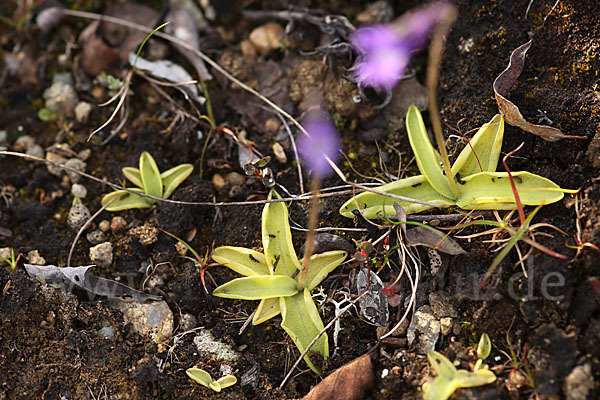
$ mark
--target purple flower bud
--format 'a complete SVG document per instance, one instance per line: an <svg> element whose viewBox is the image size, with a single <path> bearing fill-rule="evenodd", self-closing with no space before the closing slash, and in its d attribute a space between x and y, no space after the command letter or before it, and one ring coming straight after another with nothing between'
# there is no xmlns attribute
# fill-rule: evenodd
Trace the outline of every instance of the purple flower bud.
<svg viewBox="0 0 600 400"><path fill-rule="evenodd" d="M384 89L391 90L401 78L407 67L413 54L424 46L432 29L452 10L452 6L445 2L438 2L406 14L392 24L368 26L355 31L351 38L352 44L359 56L355 68L355 77L362 85Z"/></svg>
<svg viewBox="0 0 600 400"><path fill-rule="evenodd" d="M304 120L303 125L310 137L301 133L297 141L297 146L299 154L305 164L313 173L319 177L323 177L331 173L331 167L327 161L326 157L330 159L334 162L338 161L341 142L335 126L331 120L325 115L317 111L312 111Z"/></svg>

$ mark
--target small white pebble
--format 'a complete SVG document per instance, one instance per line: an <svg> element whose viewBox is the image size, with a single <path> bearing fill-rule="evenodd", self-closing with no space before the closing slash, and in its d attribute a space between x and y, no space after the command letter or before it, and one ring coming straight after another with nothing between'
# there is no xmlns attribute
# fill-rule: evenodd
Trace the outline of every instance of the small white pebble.
<svg viewBox="0 0 600 400"><path fill-rule="evenodd" d="M384 370L383 368L381 375L381 379L383 379L389 375L389 371L386 367Z"/></svg>
<svg viewBox="0 0 600 400"><path fill-rule="evenodd" d="M89 103L82 101L80 101L76 106L74 111L76 120L80 123L84 123L87 122L90 113L92 109L92 105Z"/></svg>
<svg viewBox="0 0 600 400"><path fill-rule="evenodd" d="M71 192L75 197L80 198L85 198L87 194L87 190L86 187L80 184L73 184L71 188Z"/></svg>
<svg viewBox="0 0 600 400"><path fill-rule="evenodd" d="M273 145L273 152L275 156L278 161L284 164L287 163L287 157L282 145L280 143L276 142Z"/></svg>

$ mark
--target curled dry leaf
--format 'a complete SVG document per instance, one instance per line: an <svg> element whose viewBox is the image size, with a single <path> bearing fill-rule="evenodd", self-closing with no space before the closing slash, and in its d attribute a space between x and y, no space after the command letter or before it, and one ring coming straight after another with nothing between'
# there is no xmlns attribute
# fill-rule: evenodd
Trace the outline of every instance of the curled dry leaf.
<svg viewBox="0 0 600 400"><path fill-rule="evenodd" d="M374 381L374 374L372 368L372 364L369 355L366 354L344 365L325 378L325 379L311 390L302 400L336 400L340 399L351 400L360 400L365 398L365 392L372 388Z"/></svg>
<svg viewBox="0 0 600 400"><path fill-rule="evenodd" d="M93 266L69 267L58 267L51 265L42 266L38 265L25 264L24 266L28 274L34 278L41 278L47 284L60 286L63 291L68 292L77 287L87 291L92 294L103 296L110 298L125 297L131 297L139 303L143 303L147 300L161 300L162 297L149 294L136 290L113 280L99 277L87 272L87 270Z"/></svg>
<svg viewBox="0 0 600 400"><path fill-rule="evenodd" d="M200 49L200 42L197 23L188 10L177 7L173 7L167 16L166 20L172 23L166 27L166 31L177 38L184 41L196 49ZM200 57L193 52L178 45L174 44L174 46L194 67L204 81L213 79L204 62Z"/></svg>
<svg viewBox="0 0 600 400"><path fill-rule="evenodd" d="M518 107L505 97L520 75L524 66L524 60L527 52L531 46L532 42L531 40L517 48L512 52L508 67L494 80L493 87L495 96L500 112L504 115L505 121L509 124L520 128L535 135L539 136L548 141L556 141L562 139L585 139L585 136L578 136L564 135L559 129L548 126L533 124L525 120Z"/></svg>
<svg viewBox="0 0 600 400"><path fill-rule="evenodd" d="M420 245L432 248L447 254L453 255L466 254L466 251L452 238L434 228L430 227L417 226L406 231L406 237L409 244L413 246L417 246Z"/></svg>

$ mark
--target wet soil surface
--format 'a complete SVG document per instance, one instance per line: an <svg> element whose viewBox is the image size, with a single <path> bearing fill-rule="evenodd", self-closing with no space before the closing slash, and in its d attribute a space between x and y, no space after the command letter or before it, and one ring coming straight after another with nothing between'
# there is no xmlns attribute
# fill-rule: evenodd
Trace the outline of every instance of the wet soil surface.
<svg viewBox="0 0 600 400"><path fill-rule="evenodd" d="M68 17L47 34L34 25L31 11L9 1L1 5L0 40L4 61L0 67L0 146L48 158L47 153L85 160L84 172L115 183L123 182L122 167L137 166L141 151L151 152L161 171L182 163L194 164L194 173L171 195L173 200L207 203L194 206L161 202L150 208L98 214L74 247L71 266L91 265L89 254L95 243L86 233L97 230L113 248L113 261L94 268L93 273L163 297L172 313L173 333L155 337L142 333L110 300L77 290L66 293L26 275L21 258L14 273L4 264L0 269L0 398L77 399L81 398L274 399L302 397L323 379L301 365L283 389L277 389L299 353L276 319L240 330L256 305L206 294L236 275L222 266L210 266L202 276L195 263L179 255L175 240L155 230L159 227L184 239L203 256L207 250L225 244L260 249L261 210L268 191L256 176L245 176L239 161L240 149L224 129L211 136L200 176L198 172L208 127L181 93L134 75L127 101L128 118L110 141L103 143L124 117L119 113L112 125L88 141L89 134L108 119L115 105L100 107L112 94L95 79L83 54L90 43L77 40L90 21ZM523 73L508 95L529 121L551 124L568 134L587 138L550 143L506 124L503 154L525 143L510 163L512 171L525 170L547 177L565 188L581 188L579 195L542 208L533 222L555 225L567 235L539 228L553 236L535 235L540 244L567 256L563 261L535 249L524 263L528 277L523 276L517 252L513 250L480 291L477 286L496 254L484 238L458 241L468 254L442 257L442 267L435 277L426 250L418 250L423 263L415 310L434 310L440 296L452 310L451 329L438 338L435 349L469 370L476 360L474 349L482 333L489 333L494 347L486 362L499 378L490 385L456 391L454 399L599 398L600 354L600 254L592 245L600 245L600 91L600 18L595 1L559 1L533 1L526 17L527 1L457 1L459 16L449 36L441 67L438 99L451 153L465 141L459 136L490 120L498 111L491 85L515 48L533 38ZM247 43L251 31L271 21L285 28L287 20L247 13L289 9L285 1L215 2L214 18L200 29L200 47L236 77L262 93L297 118L301 116L312 93L317 90L340 128L347 158L339 166L351 181L370 182L373 176L386 178L381 159L392 174L416 172L402 118L409 103L424 104L425 55L414 59L415 78L402 82L387 108L376 109L386 96L368 91L362 100L355 84L344 78L353 58L349 52L330 55L308 53L332 39L307 20L294 21L273 48L261 52ZM35 264L35 249L47 264L65 266L76 232L68 223L74 178L43 163L0 154L0 248L12 248ZM405 327L391 340L377 342L385 328L375 328L355 311L342 316L338 347L324 366L324 375L370 351L376 378L367 399L421 398L421 385L433 375L418 339L409 345ZM269 165L278 183L293 195L301 191L292 144L275 112L212 69L215 79L207 83L217 124L236 133L262 154L274 157ZM93 106L87 118L77 119L71 110L48 120L41 111L46 105L43 95L57 73L70 72L77 97ZM377 239L384 231L340 216L337 211L350 194L322 198L319 225L350 240ZM356 24L399 15L420 2L401 2L388 11L366 13L368 2L300 2L317 16L340 14ZM195 365L217 377L231 372L239 383L218 393L192 382L184 372ZM141 55L150 59L171 59L195 73L188 61L166 42L152 38ZM198 350L194 337L205 331L238 354L234 362ZM88 192L81 202L93 213L99 210L101 197L111 188L83 177L78 180ZM323 293L337 297L347 285L351 265L344 265L323 283ZM290 202L292 226L307 227L308 201ZM103 2L73 1L66 5L77 10L108 12ZM389 330L404 315L405 300L390 307ZM102 37L93 66L111 59L100 50L111 45L111 37ZM107 65L105 71L122 80L131 68ZM388 267L379 272L383 282L392 282L400 270ZM40 149L24 148L17 140L27 134ZM296 250L303 245L305 231L292 230ZM321 307L325 323L335 317L332 305ZM156 19L168 8L164 2L153 1ZM117 216L124 218L123 225L101 230ZM408 281L401 281L397 293L409 296ZM323 187L340 186L339 178L326 178ZM248 204L215 206L208 203L234 201ZM587 245L573 250L576 236ZM275 157L282 148L287 159ZM310 179L303 170L305 188ZM364 231L342 231L358 227Z"/></svg>

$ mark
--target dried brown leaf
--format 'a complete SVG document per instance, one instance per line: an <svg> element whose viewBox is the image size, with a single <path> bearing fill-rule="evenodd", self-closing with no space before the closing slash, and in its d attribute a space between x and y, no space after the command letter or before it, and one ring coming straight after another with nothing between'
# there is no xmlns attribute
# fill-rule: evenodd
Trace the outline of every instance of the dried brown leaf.
<svg viewBox="0 0 600 400"><path fill-rule="evenodd" d="M341 399L348 400L362 400L365 396L365 392L373 387L374 381L374 374L372 368L372 364L369 355L366 354L344 365L325 378L325 379L311 390L302 400L337 400Z"/></svg>
<svg viewBox="0 0 600 400"><path fill-rule="evenodd" d="M418 226L407 230L406 234L406 238L409 244L415 246L420 245L432 248L444 253L454 255L465 254L466 252L462 248L455 240L441 232L432 230L433 228L427 228Z"/></svg>
<svg viewBox="0 0 600 400"><path fill-rule="evenodd" d="M548 141L556 141L562 139L585 139L585 136L576 136L564 135L559 129L544 125L532 124L525 119L516 105L506 98L509 90L514 84L519 77L523 69L525 56L531 46L532 42L531 40L517 48L512 52L508 66L495 80L493 84L496 99L500 112L504 115L505 121L509 124L520 128L535 135L539 136Z"/></svg>

